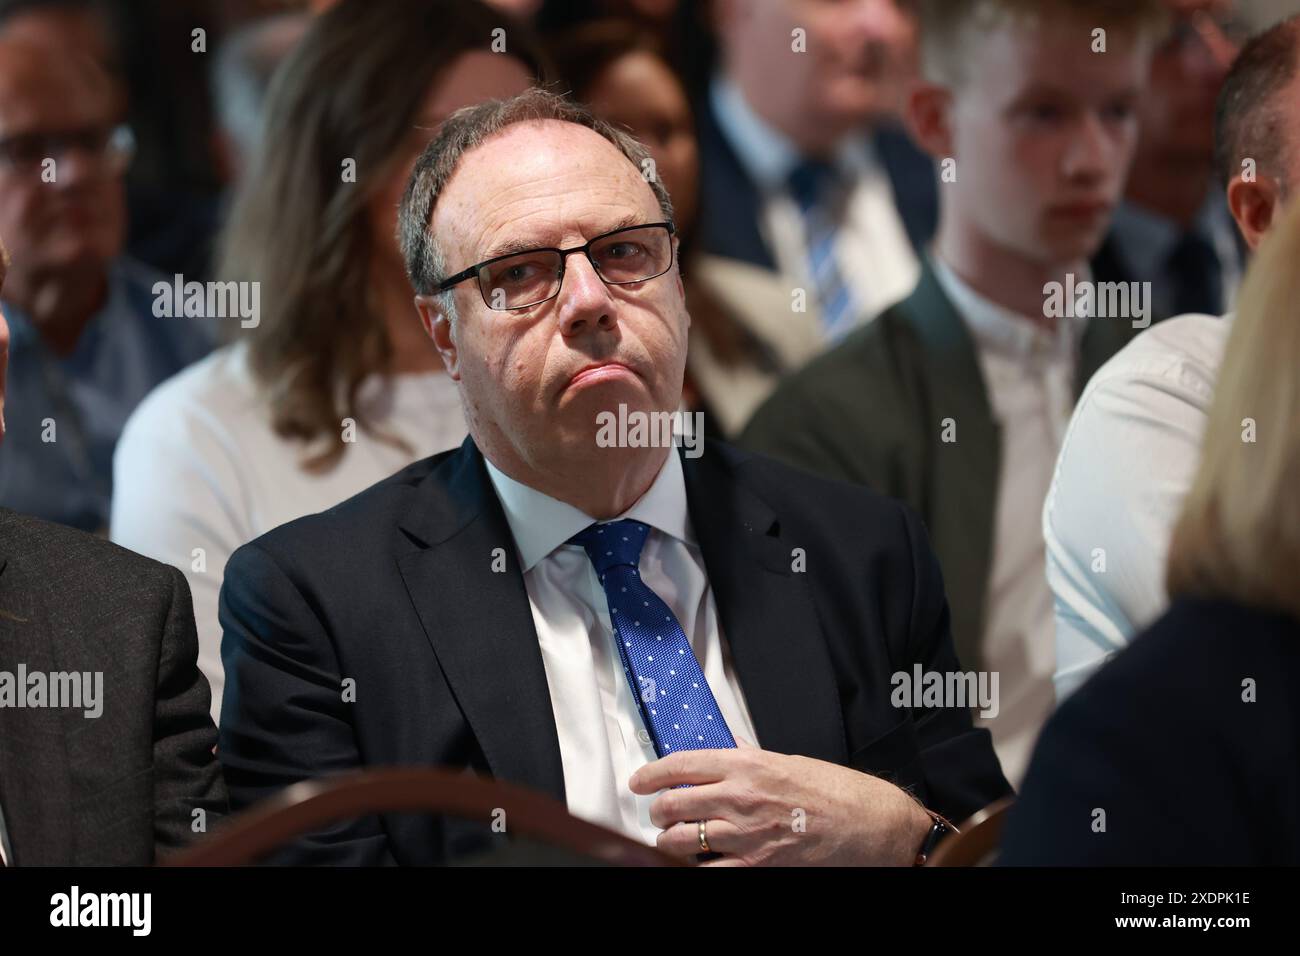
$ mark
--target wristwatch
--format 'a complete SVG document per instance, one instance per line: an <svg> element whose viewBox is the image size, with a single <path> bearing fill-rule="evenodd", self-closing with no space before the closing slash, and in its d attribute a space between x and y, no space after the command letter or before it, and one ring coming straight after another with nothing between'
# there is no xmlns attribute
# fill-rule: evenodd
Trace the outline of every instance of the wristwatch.
<svg viewBox="0 0 1300 956"><path fill-rule="evenodd" d="M933 823L916 856L913 866L923 866L927 861L941 838L948 833L955 832L955 828L951 827L947 822L936 814L930 813Z"/></svg>

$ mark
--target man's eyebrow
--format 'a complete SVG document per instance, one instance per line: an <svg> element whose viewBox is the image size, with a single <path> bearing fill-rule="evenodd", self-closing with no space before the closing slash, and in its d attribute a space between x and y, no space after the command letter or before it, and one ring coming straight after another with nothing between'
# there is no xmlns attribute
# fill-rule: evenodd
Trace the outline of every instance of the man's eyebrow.
<svg viewBox="0 0 1300 956"><path fill-rule="evenodd" d="M484 261L502 256L525 252L541 248L553 248L557 244L538 239L524 238L510 238L494 245L483 255L480 261ZM630 226L641 225L649 221L639 214L625 214L606 227L592 233L593 236L600 235Z"/></svg>

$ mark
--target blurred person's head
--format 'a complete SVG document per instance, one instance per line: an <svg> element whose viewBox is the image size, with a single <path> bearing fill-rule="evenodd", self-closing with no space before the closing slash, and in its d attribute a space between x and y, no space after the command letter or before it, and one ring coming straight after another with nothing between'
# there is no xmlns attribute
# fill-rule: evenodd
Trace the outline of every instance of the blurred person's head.
<svg viewBox="0 0 1300 956"><path fill-rule="evenodd" d="M254 20L242 26L223 40L214 60L212 80L218 129L216 147L219 167L225 182L237 180L255 151L260 137L264 100L275 70L302 37L312 20L306 13L295 12Z"/></svg>
<svg viewBox="0 0 1300 956"><path fill-rule="evenodd" d="M1140 106L1140 132L1137 152L1126 190L1127 202L1187 229L1191 227L1216 185L1214 163L1214 118L1216 97L1237 48L1243 29L1233 0L1161 0L1170 16L1154 55L1148 92Z"/></svg>
<svg viewBox="0 0 1300 956"><path fill-rule="evenodd" d="M359 386L372 373L388 373L396 357L385 311L384 291L400 286L399 300L409 311L410 289L395 238L397 206L414 161L446 116L458 107L527 90L541 69L539 57L525 32L473 0L395 0L380 5L365 0L343 0L318 18L277 72L267 97L265 135L241 184L222 240L218 273L225 279L261 281L261 323L248 333L252 368L270 394L272 420L277 433L308 442L328 438L328 449L306 463L310 467L330 467L344 451L338 423L346 416L369 425L358 405ZM490 53L494 27L507 26L508 53Z"/></svg>
<svg viewBox="0 0 1300 956"><path fill-rule="evenodd" d="M1230 600L1244 605L1281 611L1300 619L1300 493L1300 323L1295 314L1300 297L1300 203L1292 203L1259 248L1243 284L1201 446L1201 462L1171 539L1166 578L1170 598L1187 597Z"/></svg>
<svg viewBox="0 0 1300 956"><path fill-rule="evenodd" d="M1258 246L1300 180L1300 52L1300 15L1279 23L1255 36L1243 47L1222 85L1216 112L1216 171L1227 190L1228 205L1246 242L1253 249Z"/></svg>
<svg viewBox="0 0 1300 956"><path fill-rule="evenodd" d="M937 161L954 160L953 180L941 184L941 233L957 233L1049 267L1086 260L1099 246L1121 194L1138 135L1136 109L1147 76L1151 44L1161 13L1153 0L921 0L921 80L910 98L907 117L914 137ZM1094 52L1095 29L1105 30L1105 52Z"/></svg>
<svg viewBox="0 0 1300 956"><path fill-rule="evenodd" d="M841 136L895 113L900 96L900 87L909 77L916 39L916 26L909 0L716 0L714 20L723 70L740 89L750 107L769 124L792 140L807 155L825 154ZM802 30L803 50L795 50L795 30Z"/></svg>
<svg viewBox="0 0 1300 956"><path fill-rule="evenodd" d="M600 20L566 31L549 49L569 95L589 108L598 117L629 132L647 148L673 201L677 226L683 243L693 230L697 205L699 158L691 108L683 85L668 63L658 36L628 20Z"/></svg>
<svg viewBox="0 0 1300 956"><path fill-rule="evenodd" d="M51 287L102 282L110 262L120 253L125 239L126 220L123 176L130 157L129 132L115 124L114 108L101 71L92 61L75 55L52 55L48 47L10 39L0 39L0 231L14 251L5 298L36 314L33 301Z"/></svg>
<svg viewBox="0 0 1300 956"><path fill-rule="evenodd" d="M1139 161L1159 169L1192 166L1209 172L1213 160L1215 103L1223 80L1237 49L1237 23L1233 18L1234 0L1163 0L1170 14L1166 33L1156 48L1152 60L1150 85L1141 105L1141 134L1139 144Z"/></svg>
<svg viewBox="0 0 1300 956"><path fill-rule="evenodd" d="M663 462L662 449L597 447L598 415L625 406L629 414L670 414L681 401L689 321L675 253L676 241L665 229L620 233L591 247L602 274L580 253L568 254L562 274L538 247L575 248L619 228L672 221L672 204L660 180L647 181L640 172L649 153L631 137L560 96L537 89L503 104L489 104L455 115L421 157L401 206L402 245L422 321L459 386L469 431L484 454L506 474L563 500L647 480ZM445 279L509 252L520 257L484 266L439 294ZM606 278L663 267L664 272L629 284L607 284ZM554 297L528 305L549 290Z"/></svg>
<svg viewBox="0 0 1300 956"><path fill-rule="evenodd" d="M78 53L92 59L115 80L121 80L122 66L117 42L114 6L107 0L0 0L0 37L45 44L66 53Z"/></svg>

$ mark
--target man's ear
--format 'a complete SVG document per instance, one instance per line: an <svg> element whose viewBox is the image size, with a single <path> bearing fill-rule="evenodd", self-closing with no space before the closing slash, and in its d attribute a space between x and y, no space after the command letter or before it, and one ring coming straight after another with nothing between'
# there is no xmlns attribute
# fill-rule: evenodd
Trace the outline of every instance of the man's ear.
<svg viewBox="0 0 1300 956"><path fill-rule="evenodd" d="M449 376L455 381L460 381L458 351L451 321L444 308L440 297L433 295L416 295L414 301L423 328L434 344L441 356Z"/></svg>
<svg viewBox="0 0 1300 956"><path fill-rule="evenodd" d="M1260 175L1253 181L1246 181L1238 174L1227 186L1227 200L1229 209L1250 250L1256 250L1272 225L1282 203L1282 191L1276 179L1267 175Z"/></svg>
<svg viewBox="0 0 1300 956"><path fill-rule="evenodd" d="M954 156L951 122L952 93L947 87L927 82L918 82L913 87L907 100L904 112L904 120L908 131L915 143L936 160Z"/></svg>

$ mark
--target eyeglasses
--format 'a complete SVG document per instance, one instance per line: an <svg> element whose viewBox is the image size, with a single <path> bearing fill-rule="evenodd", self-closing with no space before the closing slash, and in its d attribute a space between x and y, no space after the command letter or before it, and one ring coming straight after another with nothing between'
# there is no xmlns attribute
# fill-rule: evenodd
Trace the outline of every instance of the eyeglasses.
<svg viewBox="0 0 1300 956"><path fill-rule="evenodd" d="M539 304L557 296L563 281L568 255L577 252L585 254L597 274L607 285L630 285L662 276L672 268L674 223L665 222L625 227L594 237L584 245L565 249L549 247L498 256L475 265L442 281L436 288L440 292L476 276L484 303L495 311L511 311Z"/></svg>
<svg viewBox="0 0 1300 956"><path fill-rule="evenodd" d="M62 158L68 150L75 148L102 162L112 174L124 172L134 155L136 146L135 136L129 126L122 124L112 127L91 127L55 132L39 131L19 134L0 140L0 163L11 169L28 170L38 168L47 158Z"/></svg>

